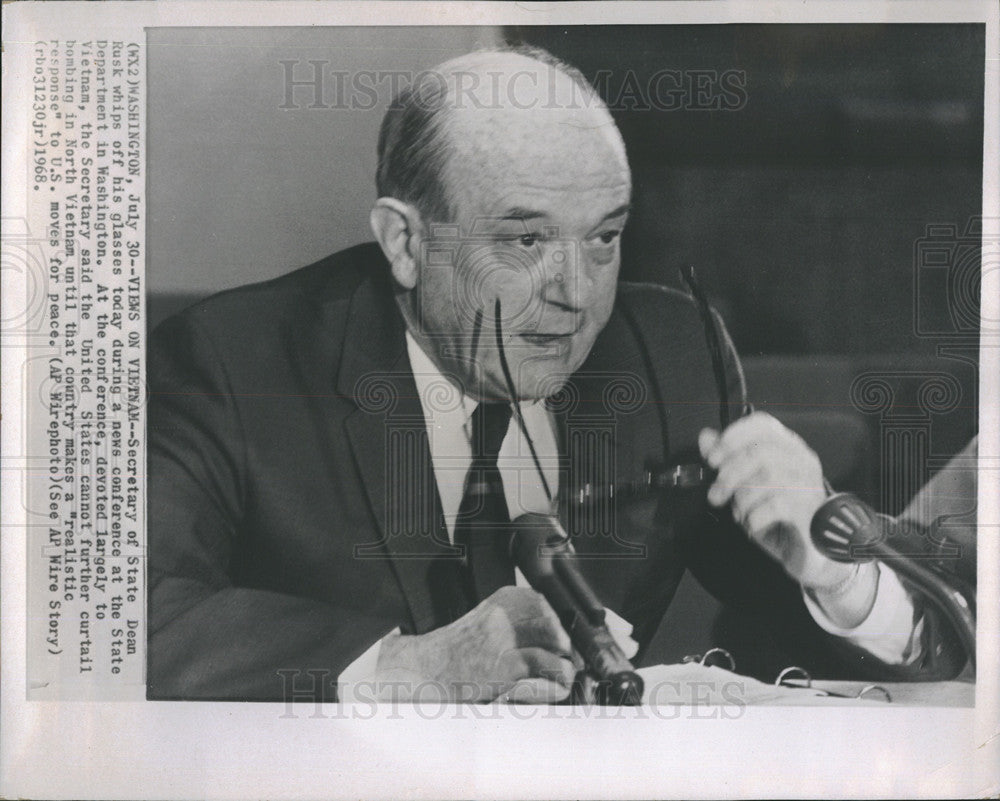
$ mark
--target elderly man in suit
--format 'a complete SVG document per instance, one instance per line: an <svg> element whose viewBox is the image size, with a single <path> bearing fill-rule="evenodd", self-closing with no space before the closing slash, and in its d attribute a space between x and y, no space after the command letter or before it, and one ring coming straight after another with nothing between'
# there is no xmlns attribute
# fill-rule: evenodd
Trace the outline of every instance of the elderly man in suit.
<svg viewBox="0 0 1000 801"><path fill-rule="evenodd" d="M825 640L841 654L897 675L935 675L952 668L939 624L885 565L843 565L824 558L809 542L809 522L825 496L821 464L801 439L765 414L750 414L719 431L719 395L728 393L736 417L745 403L737 358L718 320L726 374L720 386L697 307L686 296L654 286L619 285L619 243L630 209L631 179L622 138L606 108L579 72L541 52L499 50L467 55L442 65L395 99L383 122L372 229L377 244L359 245L285 277L211 297L160 326L150 349L149 697L281 700L291 675L343 686L365 682L374 697L417 698L428 687L449 700L488 701L522 689L525 699L554 702L565 698L577 668L569 639L545 600L522 582L506 551L505 526L523 512L560 513L589 578L615 617L621 643L641 658L686 568L725 601L761 610L792 638ZM643 481L649 466L700 461L718 472L708 491L661 493L642 503L615 496L588 503L590 488Z"/></svg>

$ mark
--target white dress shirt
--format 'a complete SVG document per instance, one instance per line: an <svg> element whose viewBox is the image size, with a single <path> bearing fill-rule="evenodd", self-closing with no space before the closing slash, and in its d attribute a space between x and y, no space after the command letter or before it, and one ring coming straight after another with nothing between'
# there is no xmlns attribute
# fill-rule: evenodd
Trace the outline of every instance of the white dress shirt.
<svg viewBox="0 0 1000 801"><path fill-rule="evenodd" d="M407 333L407 345L417 391L420 398L427 427L429 448L443 514L450 539L454 536L455 523L463 497L466 477L473 460L471 417L479 402L462 394L441 375L436 366ZM554 512L526 441L514 416L501 446L497 461L511 520L527 512L547 514ZM557 497L559 474L558 450L554 422L543 401L523 401L518 404L521 416L533 443L552 496Z"/></svg>
<svg viewBox="0 0 1000 801"><path fill-rule="evenodd" d="M443 375L407 331L405 343L427 426L429 448L443 514L450 540L454 534L455 523L464 493L465 479L472 462L471 416L479 402L462 394ZM817 624L829 633L846 638L883 661L894 664L907 663L916 658L922 621L914 625L914 606L894 572L879 564L880 575L875 603L867 618L856 627L846 630L833 624L808 594L803 593L806 605ZM511 519L528 512L548 514L554 512L526 441L514 417L499 451L498 464ZM518 406L554 500L559 496L559 457L554 420L542 401L521 401ZM338 676L342 700L351 700L351 684L370 680L375 673L381 644L379 639ZM632 625L608 609L608 628L630 659L639 647L630 637ZM517 569L515 575L517 586L529 586Z"/></svg>

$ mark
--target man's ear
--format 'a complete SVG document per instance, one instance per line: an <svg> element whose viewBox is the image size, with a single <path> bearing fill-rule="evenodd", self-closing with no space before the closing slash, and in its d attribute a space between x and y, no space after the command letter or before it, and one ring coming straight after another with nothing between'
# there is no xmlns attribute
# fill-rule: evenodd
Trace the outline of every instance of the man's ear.
<svg viewBox="0 0 1000 801"><path fill-rule="evenodd" d="M390 197L384 197L377 199L370 213L370 225L374 235L391 266L391 272L396 282L405 289L409 290L415 287L419 278L419 262L417 255L421 239L422 226L420 216L412 205Z"/></svg>

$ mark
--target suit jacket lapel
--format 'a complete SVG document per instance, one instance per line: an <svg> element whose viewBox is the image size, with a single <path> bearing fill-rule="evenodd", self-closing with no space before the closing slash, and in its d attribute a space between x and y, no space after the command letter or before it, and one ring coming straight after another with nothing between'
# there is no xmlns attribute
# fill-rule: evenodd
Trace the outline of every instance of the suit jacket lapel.
<svg viewBox="0 0 1000 801"><path fill-rule="evenodd" d="M378 280L364 281L355 292L348 314L347 331L337 382L338 394L355 399L356 407L343 422L367 497L378 527L378 540L355 545L355 559L389 559L412 615L414 631L421 632L436 626L434 607L427 575L432 559L456 551L449 543L431 461L425 420L405 348L404 324L388 287Z"/></svg>
<svg viewBox="0 0 1000 801"><path fill-rule="evenodd" d="M389 558L413 617L414 631L422 632L438 626L428 572L435 559L458 553L449 543L432 465L423 413L405 346L405 327L387 279L363 280L351 299L337 381L338 395L353 398L357 407L345 418L344 427L378 530L378 540L356 545L355 558ZM614 315L584 365L569 381L567 389L547 404L556 421L557 442L567 468L560 477L560 514L569 532L579 537L581 555L596 557L641 553L642 547L624 540L617 530L613 502L585 516L569 507L581 488L637 478L644 466L637 463L630 431L635 410L641 406L648 387L634 387L645 379L633 352L624 345L633 341L623 322ZM594 459L594 446L604 449L605 459ZM389 272L385 264L372 264L371 270Z"/></svg>
<svg viewBox="0 0 1000 801"><path fill-rule="evenodd" d="M646 466L635 450L635 415L653 399L645 372L641 369L638 354L631 349L632 337L618 315L613 315L584 364L570 379L566 388L547 402L555 418L560 452L564 456L566 469L561 477L559 514L568 532L576 539L581 558L598 558L613 555L641 555L644 550L618 529L621 518L617 515L618 497L607 495L608 486L638 480Z"/></svg>

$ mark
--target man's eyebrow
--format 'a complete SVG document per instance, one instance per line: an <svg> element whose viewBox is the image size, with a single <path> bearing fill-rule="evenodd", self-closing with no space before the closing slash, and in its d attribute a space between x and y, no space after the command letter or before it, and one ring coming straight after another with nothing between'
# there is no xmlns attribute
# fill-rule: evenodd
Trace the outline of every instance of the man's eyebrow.
<svg viewBox="0 0 1000 801"><path fill-rule="evenodd" d="M602 222L626 214L630 212L632 207L630 203L625 203L608 213L602 218Z"/></svg>
<svg viewBox="0 0 1000 801"><path fill-rule="evenodd" d="M504 221L515 220L513 221L544 218L548 216L545 212L519 207L514 207L506 211L502 216L497 219ZM626 203L617 207L602 217L601 222L629 213L632 207L630 203Z"/></svg>
<svg viewBox="0 0 1000 801"><path fill-rule="evenodd" d="M628 214L631 210L631 203L626 203L619 206L605 215L591 230L591 232L595 231L601 227L605 222L622 216Z"/></svg>

